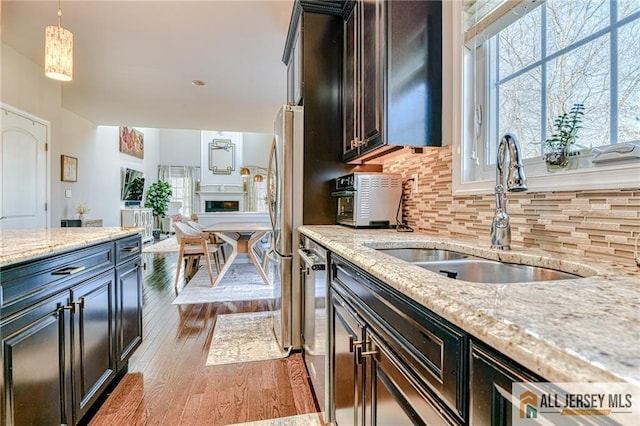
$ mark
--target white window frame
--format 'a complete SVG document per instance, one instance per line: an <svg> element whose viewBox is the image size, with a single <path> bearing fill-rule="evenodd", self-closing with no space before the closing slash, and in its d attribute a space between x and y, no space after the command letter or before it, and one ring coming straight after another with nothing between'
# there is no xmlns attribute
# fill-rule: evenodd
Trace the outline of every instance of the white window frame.
<svg viewBox="0 0 640 426"><path fill-rule="evenodd" d="M452 83L444 82L445 90L449 90L452 95L449 101L445 95L443 122L443 129L452 126L450 135L443 133L443 137L451 137L453 149L453 195L492 194L495 188L495 171L489 169L490 173L476 179L463 177L471 165L471 143L467 136L473 129L465 129L464 126L472 126L473 120L465 110L465 106L473 99L465 99L470 94L465 94L464 87L465 78L470 78L471 65L465 63L465 46L463 22L463 0L443 1L443 18L450 24L443 26L443 42L444 66L451 66L451 72L444 72L443 76L452 75ZM525 161L525 169L529 192L599 190L608 190L628 188L640 188L640 162L592 167L584 167L547 174L544 162L540 158ZM476 151L483 156L484 147L479 144ZM588 154L583 162L590 163ZM485 163L479 158L480 166ZM487 141L486 137L482 140Z"/></svg>

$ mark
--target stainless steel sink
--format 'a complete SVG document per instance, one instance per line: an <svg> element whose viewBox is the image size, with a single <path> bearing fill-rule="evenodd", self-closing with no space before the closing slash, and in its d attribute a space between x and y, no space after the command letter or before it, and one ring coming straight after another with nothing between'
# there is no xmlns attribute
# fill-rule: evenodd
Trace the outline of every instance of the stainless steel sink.
<svg viewBox="0 0 640 426"><path fill-rule="evenodd" d="M468 255L452 251L442 249L420 248L389 248L387 249L378 249L376 250L398 258L405 261L414 263L419 262L445 261L463 259L474 257Z"/></svg>
<svg viewBox="0 0 640 426"><path fill-rule="evenodd" d="M453 260L440 262L412 262L417 265L441 274L450 278L467 281L483 283L520 283L581 278L580 276L547 268L524 265L506 263L478 258L470 259Z"/></svg>

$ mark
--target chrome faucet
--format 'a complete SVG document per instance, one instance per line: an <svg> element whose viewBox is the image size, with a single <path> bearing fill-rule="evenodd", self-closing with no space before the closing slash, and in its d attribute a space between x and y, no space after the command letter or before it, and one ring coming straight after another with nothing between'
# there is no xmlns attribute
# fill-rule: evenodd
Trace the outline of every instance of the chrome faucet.
<svg viewBox="0 0 640 426"><path fill-rule="evenodd" d="M527 190L525 173L521 158L521 152L519 143L517 138L514 134L506 133L501 139L498 146L497 156L495 193L496 201L496 209L491 228L491 248L502 250L510 250L511 236L510 218L507 212L507 200L505 190L504 173L507 151L509 156L508 171L506 182L507 191L520 192Z"/></svg>

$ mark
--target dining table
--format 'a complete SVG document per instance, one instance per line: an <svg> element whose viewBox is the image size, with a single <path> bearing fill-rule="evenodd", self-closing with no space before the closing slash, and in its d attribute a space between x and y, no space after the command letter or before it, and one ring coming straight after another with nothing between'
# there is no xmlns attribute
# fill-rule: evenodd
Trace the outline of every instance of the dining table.
<svg viewBox="0 0 640 426"><path fill-rule="evenodd" d="M239 250L239 242L244 236L248 236L247 247L247 251L250 259L255 266L259 274L266 285L271 285L266 273L264 264L259 261L256 255L256 244L272 231L271 223L263 222L220 222L204 227L205 232L213 233L231 247L231 252L227 257L222 267L213 284L213 287L217 286L231 266L234 261L237 257Z"/></svg>

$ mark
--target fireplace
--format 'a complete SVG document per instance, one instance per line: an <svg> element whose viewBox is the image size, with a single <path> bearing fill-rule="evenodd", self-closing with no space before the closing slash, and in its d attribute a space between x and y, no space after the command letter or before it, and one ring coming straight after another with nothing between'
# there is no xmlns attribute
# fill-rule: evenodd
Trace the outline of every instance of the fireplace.
<svg viewBox="0 0 640 426"><path fill-rule="evenodd" d="M245 194L242 185L234 185L226 184L224 185L203 185L199 193L200 197L199 212L241 212L245 211Z"/></svg>
<svg viewBox="0 0 640 426"><path fill-rule="evenodd" d="M226 200L228 201L209 200L205 200L205 212L235 212L240 211L240 202L238 201Z"/></svg>

